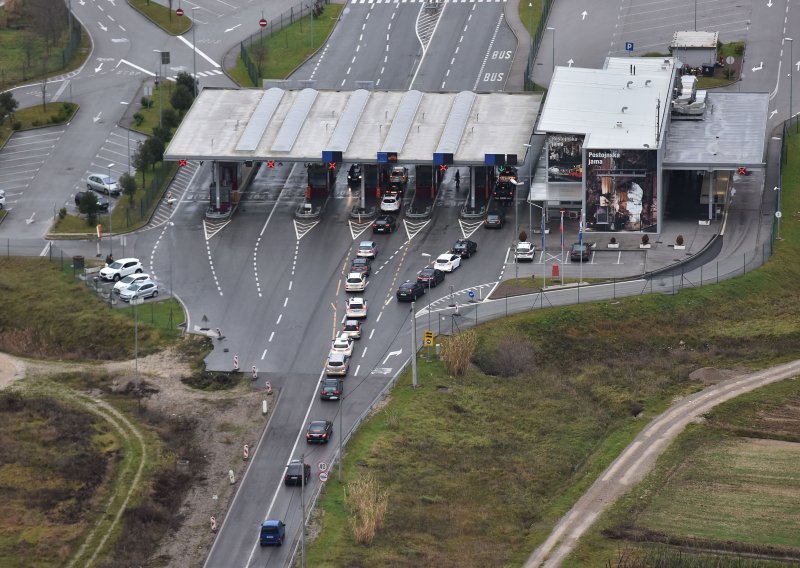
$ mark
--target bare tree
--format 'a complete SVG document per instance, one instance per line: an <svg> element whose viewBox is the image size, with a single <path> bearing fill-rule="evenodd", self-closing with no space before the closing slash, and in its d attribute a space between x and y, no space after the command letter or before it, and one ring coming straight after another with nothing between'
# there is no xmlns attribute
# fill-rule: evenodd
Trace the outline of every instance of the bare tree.
<svg viewBox="0 0 800 568"><path fill-rule="evenodd" d="M54 2L51 0L26 0L23 6L23 10L24 18L28 26L42 36L45 41L46 53L49 55L51 47L56 44L61 36L65 31L68 20L68 12L65 2Z"/></svg>

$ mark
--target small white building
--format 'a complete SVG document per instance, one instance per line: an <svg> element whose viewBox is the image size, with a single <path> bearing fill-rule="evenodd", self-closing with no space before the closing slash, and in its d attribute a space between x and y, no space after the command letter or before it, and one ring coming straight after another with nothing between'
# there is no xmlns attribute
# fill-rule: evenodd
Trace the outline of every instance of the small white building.
<svg viewBox="0 0 800 568"><path fill-rule="evenodd" d="M717 47L719 39L719 32L693 31L679 31L674 33L673 39L669 48L671 54L679 59L681 63L694 68L705 66L714 66L717 59Z"/></svg>

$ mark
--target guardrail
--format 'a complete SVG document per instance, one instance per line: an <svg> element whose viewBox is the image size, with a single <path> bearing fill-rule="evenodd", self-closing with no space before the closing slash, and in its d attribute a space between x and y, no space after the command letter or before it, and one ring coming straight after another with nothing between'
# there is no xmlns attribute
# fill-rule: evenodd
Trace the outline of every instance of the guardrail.
<svg viewBox="0 0 800 568"><path fill-rule="evenodd" d="M313 205L304 203L300 205L296 208L294 213L294 217L299 220L316 220L320 218L322 214L322 206L317 207L313 207Z"/></svg>
<svg viewBox="0 0 800 568"><path fill-rule="evenodd" d="M349 217L351 220L355 220L359 222L364 221L370 221L377 217L377 207L374 207L362 209L358 206L354 206L351 210Z"/></svg>

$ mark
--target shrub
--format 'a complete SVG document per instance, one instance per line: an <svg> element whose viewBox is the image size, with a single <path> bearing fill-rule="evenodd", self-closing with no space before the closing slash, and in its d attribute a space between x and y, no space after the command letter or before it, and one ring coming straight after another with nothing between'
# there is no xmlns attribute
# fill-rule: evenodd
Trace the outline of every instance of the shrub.
<svg viewBox="0 0 800 568"><path fill-rule="evenodd" d="M676 245L681 246L683 245L684 241L684 240L683 236L679 234L676 238Z"/></svg>
<svg viewBox="0 0 800 568"><path fill-rule="evenodd" d="M14 121L12 125L12 129L16 131L17 131L21 130L22 126L22 125L21 121Z"/></svg>
<svg viewBox="0 0 800 568"><path fill-rule="evenodd" d="M649 244L649 235L645 234L641 236L641 242L644 246L645 245Z"/></svg>
<svg viewBox="0 0 800 568"><path fill-rule="evenodd" d="M144 115L139 112L136 112L133 116L133 120L136 126L141 126L145 119Z"/></svg>
<svg viewBox="0 0 800 568"><path fill-rule="evenodd" d="M349 513L348 522L355 541L364 544L371 543L382 524L388 508L388 492L379 488L378 483L372 475L368 473L347 484L344 494L345 505Z"/></svg>
<svg viewBox="0 0 800 568"><path fill-rule="evenodd" d="M617 242L617 241L615 237L611 237L610 242L612 244L616 244Z"/></svg>
<svg viewBox="0 0 800 568"><path fill-rule="evenodd" d="M32 126L35 127L41 126L41 121L37 120L35 120L32 122Z"/></svg>
<svg viewBox="0 0 800 568"><path fill-rule="evenodd" d="M519 232L518 238L520 242L526 242L528 238L528 236L527 234L524 230Z"/></svg>
<svg viewBox="0 0 800 568"><path fill-rule="evenodd" d="M141 97L140 102L141 107L147 109L152 107L153 103L152 99L145 96Z"/></svg>
<svg viewBox="0 0 800 568"><path fill-rule="evenodd" d="M62 207L59 211L58 214L59 218L63 220L66 216L67 215L67 211L66 207Z"/></svg>
<svg viewBox="0 0 800 568"><path fill-rule="evenodd" d="M499 339L495 345L481 350L475 355L475 363L484 374L505 377L510 377L518 375L533 368L536 360L535 352L531 344L523 337L515 335L506 335Z"/></svg>
<svg viewBox="0 0 800 568"><path fill-rule="evenodd" d="M442 358L448 373L455 376L462 375L466 372L476 346L477 340L477 336L474 330L469 330L460 333L449 338L443 343L442 350Z"/></svg>

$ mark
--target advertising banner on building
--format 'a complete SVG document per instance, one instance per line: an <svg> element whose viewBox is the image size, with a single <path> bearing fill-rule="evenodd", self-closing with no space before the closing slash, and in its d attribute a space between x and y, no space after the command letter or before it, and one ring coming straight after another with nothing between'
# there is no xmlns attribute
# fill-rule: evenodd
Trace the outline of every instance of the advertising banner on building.
<svg viewBox="0 0 800 568"><path fill-rule="evenodd" d="M620 231L643 232L657 232L657 153L653 150L610 149L606 150L586 149L586 230L609 232Z"/></svg>
<svg viewBox="0 0 800 568"><path fill-rule="evenodd" d="M582 151L584 136L576 134L549 134L547 138L548 166L548 182L580 182L582 178Z"/></svg>

